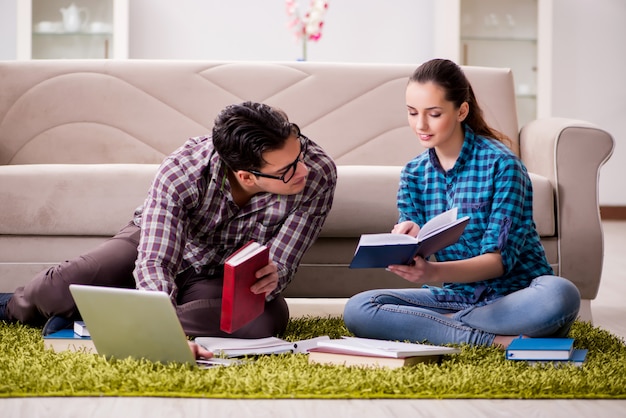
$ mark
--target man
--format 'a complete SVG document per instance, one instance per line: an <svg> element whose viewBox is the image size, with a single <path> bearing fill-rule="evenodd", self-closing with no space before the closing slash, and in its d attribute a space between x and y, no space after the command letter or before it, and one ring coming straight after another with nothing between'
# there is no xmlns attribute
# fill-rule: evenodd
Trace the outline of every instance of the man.
<svg viewBox="0 0 626 418"><path fill-rule="evenodd" d="M270 263L256 273L258 280L251 288L252 292L266 295L266 306L262 315L230 336L244 338L256 338L279 334L285 329L289 314L285 300L280 294L291 280L304 253L316 239L331 208L337 177L335 163L319 146L301 134L298 126L290 122L283 112L264 104L247 102L226 107L217 116L211 136L192 138L163 161L143 205L136 210L133 220L114 237L87 253L42 272L12 294L0 294L0 320L39 325L44 324L44 335L70 326L79 315L68 287L74 283L164 291L170 294L183 328L188 335L225 335L219 330L223 266L225 258L252 239L270 247Z"/></svg>

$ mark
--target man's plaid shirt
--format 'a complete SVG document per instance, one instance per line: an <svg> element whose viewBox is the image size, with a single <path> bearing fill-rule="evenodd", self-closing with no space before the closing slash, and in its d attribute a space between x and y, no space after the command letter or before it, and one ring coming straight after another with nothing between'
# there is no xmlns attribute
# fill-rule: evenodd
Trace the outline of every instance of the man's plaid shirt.
<svg viewBox="0 0 626 418"><path fill-rule="evenodd" d="M296 195L256 194L244 208L239 208L232 199L226 168L214 148L210 137L204 136L190 139L162 163L143 205L136 210L134 221L142 230L134 274L139 288L166 291L174 296L177 292L175 281L176 275L191 267L210 278L222 275L224 260L251 239L270 247L270 257L278 266L279 286L271 297L284 289L292 278L304 253L316 239L331 208L337 177L335 164L320 147L311 141L304 162L310 170L304 191Z"/></svg>

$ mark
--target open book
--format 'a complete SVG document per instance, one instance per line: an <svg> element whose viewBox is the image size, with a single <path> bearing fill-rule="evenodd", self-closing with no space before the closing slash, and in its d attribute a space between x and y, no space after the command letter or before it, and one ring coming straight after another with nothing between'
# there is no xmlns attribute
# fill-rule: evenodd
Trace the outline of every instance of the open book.
<svg viewBox="0 0 626 418"><path fill-rule="evenodd" d="M269 249L264 245L251 241L230 256L226 261L224 267L222 303L220 325L221 330L230 333L235 331L256 318L264 311L265 303L265 294L253 294L249 289L257 280L255 275L258 270L266 266L269 262Z"/></svg>
<svg viewBox="0 0 626 418"><path fill-rule="evenodd" d="M385 268L391 265L407 265L411 263L414 257L419 256L427 258L438 251L458 241L469 220L468 216L457 218L457 208L453 208L434 217L422 226L416 238L405 234L384 233L378 234L362 234L349 268Z"/></svg>
<svg viewBox="0 0 626 418"><path fill-rule="evenodd" d="M222 337L196 337L195 342L216 355L220 356L231 357L254 356L268 354L297 353L305 353L311 348L316 346L319 341L329 340L329 336L322 336L304 340L290 342L276 337L272 337L249 339Z"/></svg>
<svg viewBox="0 0 626 418"><path fill-rule="evenodd" d="M460 353L460 349L451 347L412 343L383 340L354 337L344 337L337 339L322 340L317 342L317 351L321 351L325 348L328 352L359 355L380 357L397 358L405 358L419 356L434 356Z"/></svg>

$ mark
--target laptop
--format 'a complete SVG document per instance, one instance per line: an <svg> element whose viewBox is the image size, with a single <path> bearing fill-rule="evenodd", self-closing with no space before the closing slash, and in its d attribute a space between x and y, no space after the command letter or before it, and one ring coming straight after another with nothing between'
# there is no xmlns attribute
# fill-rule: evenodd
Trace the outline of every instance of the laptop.
<svg viewBox="0 0 626 418"><path fill-rule="evenodd" d="M173 362L205 366L230 364L226 359L196 360L188 344L186 336L168 295L164 292L72 284L69 289L90 334L98 354L119 359L131 358L138 359L145 359L155 362L168 363Z"/></svg>

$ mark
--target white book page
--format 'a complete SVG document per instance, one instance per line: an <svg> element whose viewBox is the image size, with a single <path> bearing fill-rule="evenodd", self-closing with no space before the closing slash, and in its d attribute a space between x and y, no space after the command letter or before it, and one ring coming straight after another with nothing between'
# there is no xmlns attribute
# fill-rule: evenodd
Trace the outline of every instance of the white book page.
<svg viewBox="0 0 626 418"><path fill-rule="evenodd" d="M421 344L399 342L395 341L381 340L353 337L343 337L342 339L325 341L318 342L318 346L323 346L335 348L356 353L371 354L387 357L400 357L418 355L428 355L451 354L460 352L460 350L450 347L436 346Z"/></svg>
<svg viewBox="0 0 626 418"><path fill-rule="evenodd" d="M286 345L293 345L293 343L274 337L270 337L257 339L247 339L223 337L197 337L194 341L210 351L218 350L239 349L248 349L265 348L278 347Z"/></svg>
<svg viewBox="0 0 626 418"><path fill-rule="evenodd" d="M329 340L329 336L322 336L310 339L291 342L274 337L270 337L257 339L246 339L222 337L197 337L194 341L198 344L217 355L224 355L232 357L250 355L273 354L289 352L300 353L305 353L312 347L316 346L319 341Z"/></svg>
<svg viewBox="0 0 626 418"><path fill-rule="evenodd" d="M243 364L243 360L223 358L218 358L214 357L209 359L196 359L196 363L199 367L204 369L209 368L223 366L227 366L234 365Z"/></svg>
<svg viewBox="0 0 626 418"><path fill-rule="evenodd" d="M230 265L235 266L240 264L244 261L250 258L264 249L264 246L258 243L253 242L230 259L226 262Z"/></svg>
<svg viewBox="0 0 626 418"><path fill-rule="evenodd" d="M388 245L409 244L413 244L417 243L417 239L409 235L404 234L384 233L378 234L366 234L362 235L359 241L359 246L365 246Z"/></svg>
<svg viewBox="0 0 626 418"><path fill-rule="evenodd" d="M452 348L430 345L386 340L370 339L355 337L342 337L341 341L347 342L350 345L357 347L363 347L377 350L393 352L412 351L425 351L430 352L439 351L443 348L445 350L456 351L456 349Z"/></svg>
<svg viewBox="0 0 626 418"><path fill-rule="evenodd" d="M308 350L317 346L319 341L325 341L330 340L330 336L320 336L309 339L303 340L299 340L294 343L295 347L294 353L308 353Z"/></svg>
<svg viewBox="0 0 626 418"><path fill-rule="evenodd" d="M457 215L458 209L455 207L432 218L422 226L418 234L418 240L422 240L426 238L442 228L452 223L457 219Z"/></svg>

